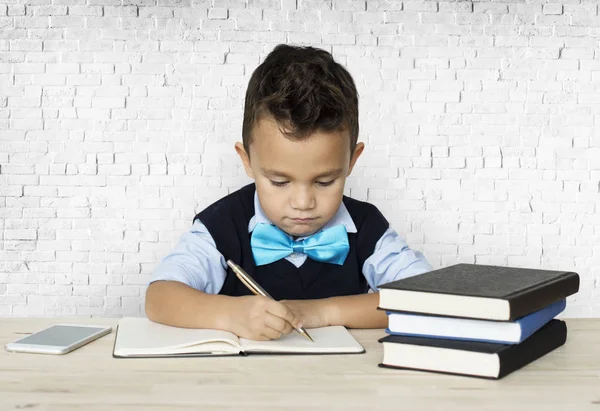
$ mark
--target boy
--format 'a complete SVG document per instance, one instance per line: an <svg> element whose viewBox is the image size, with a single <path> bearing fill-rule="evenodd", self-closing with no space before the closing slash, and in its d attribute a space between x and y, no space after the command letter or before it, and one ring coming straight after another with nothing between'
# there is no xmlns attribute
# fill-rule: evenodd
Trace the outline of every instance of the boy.
<svg viewBox="0 0 600 411"><path fill-rule="evenodd" d="M275 339L301 326L311 328L332 325L342 325L352 328L381 328L387 325L386 313L377 310L378 298L377 287L389 281L426 272L432 268L420 253L412 251L396 233L375 206L343 196L345 181L365 146L358 142L358 96L354 82L349 73L325 50L278 45L252 75L246 92L242 132L243 144L236 143L235 148L243 163L247 175L255 181L209 206L195 217L191 229L183 235L174 250L163 259L154 272L146 294L146 315L153 321L181 327L224 329L245 338L261 340ZM276 301L252 295L225 263L229 259L242 266Z"/></svg>

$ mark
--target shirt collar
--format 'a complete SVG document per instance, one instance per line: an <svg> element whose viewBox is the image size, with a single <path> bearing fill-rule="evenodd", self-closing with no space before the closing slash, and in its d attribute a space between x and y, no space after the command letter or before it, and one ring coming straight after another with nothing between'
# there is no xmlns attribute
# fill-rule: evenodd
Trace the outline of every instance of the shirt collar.
<svg viewBox="0 0 600 411"><path fill-rule="evenodd" d="M320 231L327 229L340 224L344 225L348 233L356 233L357 231L356 227L348 211L343 202L341 202L339 209L330 221L322 227ZM249 220L248 231L249 233L253 231L257 224L261 223L273 225L273 224L265 214L260 204L256 190L254 196L254 203L255 215ZM303 236L299 239L305 238Z"/></svg>

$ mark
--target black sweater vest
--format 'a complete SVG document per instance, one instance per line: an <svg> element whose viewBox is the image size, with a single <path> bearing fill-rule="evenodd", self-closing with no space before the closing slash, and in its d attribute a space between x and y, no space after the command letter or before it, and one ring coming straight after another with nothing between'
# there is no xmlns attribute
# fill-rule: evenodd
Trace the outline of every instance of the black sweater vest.
<svg viewBox="0 0 600 411"><path fill-rule="evenodd" d="M377 242L389 227L388 222L374 205L344 196L343 201L357 228L357 233L348 233L349 253L343 265L319 262L309 258L298 268L289 261L282 259L266 265L256 266L252 254L248 229L249 221L255 215L254 204L255 184L250 184L217 201L195 216L193 220L199 219L207 228L215 242L217 248L226 260L230 259L241 266L250 275L276 300L291 299L313 299L366 293L369 287L362 273L363 262L373 253ZM219 293L232 296L251 295L250 291L245 287L228 266L226 279Z"/></svg>

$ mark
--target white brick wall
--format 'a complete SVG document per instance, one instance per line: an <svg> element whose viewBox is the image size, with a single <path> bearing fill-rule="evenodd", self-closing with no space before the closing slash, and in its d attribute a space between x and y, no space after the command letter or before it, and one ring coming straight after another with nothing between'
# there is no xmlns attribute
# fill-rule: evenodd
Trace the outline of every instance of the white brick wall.
<svg viewBox="0 0 600 411"><path fill-rule="evenodd" d="M195 212L247 182L232 146L240 138L243 97L250 74L278 42L309 44L328 49L354 75L360 94L361 139L369 146L349 181L347 194L376 203L415 249L421 249L436 267L462 262L575 270L582 276L581 292L570 300L565 316L600 316L600 18L597 0L505 2L487 1L305 0L40 0L25 3L9 0L0 5L0 315L136 315L143 312L143 298L150 271L189 225Z"/></svg>

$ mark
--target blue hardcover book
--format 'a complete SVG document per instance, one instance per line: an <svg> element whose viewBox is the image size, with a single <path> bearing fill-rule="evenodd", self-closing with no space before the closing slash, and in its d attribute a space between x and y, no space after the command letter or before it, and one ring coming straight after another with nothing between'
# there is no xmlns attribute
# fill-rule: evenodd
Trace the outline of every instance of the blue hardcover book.
<svg viewBox="0 0 600 411"><path fill-rule="evenodd" d="M510 322L434 316L430 315L419 315L410 313L394 312L388 312L388 327L385 332L392 335L479 341L486 342L508 344L517 344L522 342L562 312L566 306L566 300L563 299L532 313Z"/></svg>

